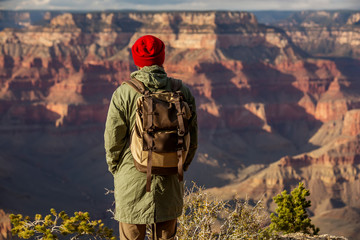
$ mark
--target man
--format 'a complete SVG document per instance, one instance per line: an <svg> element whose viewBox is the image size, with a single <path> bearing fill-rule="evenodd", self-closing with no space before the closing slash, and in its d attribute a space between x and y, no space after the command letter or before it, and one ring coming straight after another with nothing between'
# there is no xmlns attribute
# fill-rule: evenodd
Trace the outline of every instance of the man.
<svg viewBox="0 0 360 240"><path fill-rule="evenodd" d="M122 84L113 94L109 107L104 136L105 141L106 159L110 172L114 175L115 199L115 219L119 221L120 239L136 240L145 238L146 224L154 224L155 239L175 239L177 218L182 214L184 186L177 175L151 175L151 192L146 192L147 174L139 171L135 167L132 154L129 146L131 132L135 125L136 103L141 94L128 84ZM138 39L132 47L132 57L139 70L131 73L131 77L141 81L152 93L161 90L171 90L171 83L163 67L165 56L165 44L159 39L149 34ZM197 148L197 121L195 100L186 86L182 85L180 89L191 109L192 116L189 121L190 147L182 168L186 171L194 156Z"/></svg>

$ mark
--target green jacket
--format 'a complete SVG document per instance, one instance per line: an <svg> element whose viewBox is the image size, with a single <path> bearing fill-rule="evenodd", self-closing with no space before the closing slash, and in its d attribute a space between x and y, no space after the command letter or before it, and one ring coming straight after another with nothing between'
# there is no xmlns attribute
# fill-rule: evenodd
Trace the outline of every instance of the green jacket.
<svg viewBox="0 0 360 240"><path fill-rule="evenodd" d="M133 159L129 146L129 137L135 122L136 101L142 95L127 84L123 84L114 91L109 107L104 134L106 156L106 160L110 171L114 177L115 215L115 219L121 222L136 224L148 224L156 222L161 222L177 218L182 214L184 186L183 182L179 182L177 175L162 176L156 175L152 175L151 192L146 192L146 173L139 172L134 166ZM158 89L163 89L170 90L170 83L163 68L154 65L149 67L145 67L138 71L133 72L131 76L141 81L152 91L158 91ZM180 89L192 109L192 116L190 120L190 145L189 152L184 163L184 169L186 171L194 156L197 146L197 120L195 100L187 87L183 85Z"/></svg>

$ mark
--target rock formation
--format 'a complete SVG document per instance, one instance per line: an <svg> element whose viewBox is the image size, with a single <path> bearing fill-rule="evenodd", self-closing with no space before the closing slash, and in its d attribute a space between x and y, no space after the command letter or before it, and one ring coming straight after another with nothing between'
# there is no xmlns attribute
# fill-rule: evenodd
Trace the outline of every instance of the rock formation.
<svg viewBox="0 0 360 240"><path fill-rule="evenodd" d="M339 57L351 57L360 58L360 46L359 19L360 13L355 11L304 11L295 13L287 19L279 23L278 25L285 29L287 33L295 44L304 50L312 54L320 56Z"/></svg>
<svg viewBox="0 0 360 240"><path fill-rule="evenodd" d="M301 19L281 25L287 31L258 23L253 14L241 12L110 12L72 13L50 12L11 12L1 11L0 18L4 20L0 34L0 164L0 192L5 196L0 202L4 208L31 214L37 211L46 211L55 204L68 211L95 209L93 215L104 217L107 201L103 201L102 188L111 186L111 177L106 171L102 142L103 127L111 94L135 70L130 53L130 47L137 38L146 34L153 34L164 40L167 50L165 68L170 76L181 79L189 86L196 97L200 130L199 151L186 178L221 189L223 197L232 197L238 192L255 199L264 194L270 209L272 196L303 181L309 186L312 194L312 213L331 229L338 225L331 220L337 215L333 211L340 209L351 212L356 218L360 206L356 203L359 161L360 87L360 61L351 58L333 59L317 57L323 53L313 43L316 39L336 42L335 47L350 39L354 54L348 55L340 49L342 56L357 56L356 14L344 16L340 13L314 12L315 16L324 16L334 22L331 29L334 38L321 35L304 37L297 26L308 27L320 26ZM18 182L29 182L29 172L33 177L33 187L23 186ZM354 232L345 230L344 234L333 234L349 236ZM44 192L48 193L46 198L42 198ZM308 13L298 13L302 17ZM351 226L358 226L352 221Z"/></svg>

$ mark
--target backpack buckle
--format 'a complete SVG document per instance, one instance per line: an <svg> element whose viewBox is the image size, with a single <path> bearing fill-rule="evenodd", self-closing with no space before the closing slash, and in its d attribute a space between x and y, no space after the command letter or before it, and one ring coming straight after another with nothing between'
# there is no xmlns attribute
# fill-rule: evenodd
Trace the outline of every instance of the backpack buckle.
<svg viewBox="0 0 360 240"><path fill-rule="evenodd" d="M178 128L178 133L177 131L178 136L183 137L185 134L185 132L179 129Z"/></svg>

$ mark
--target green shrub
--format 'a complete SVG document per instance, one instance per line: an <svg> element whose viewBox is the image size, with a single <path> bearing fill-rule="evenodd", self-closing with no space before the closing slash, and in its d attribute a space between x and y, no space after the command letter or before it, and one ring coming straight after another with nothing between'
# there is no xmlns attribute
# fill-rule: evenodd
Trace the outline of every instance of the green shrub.
<svg viewBox="0 0 360 240"><path fill-rule="evenodd" d="M276 214L272 213L270 216L271 219L270 230L273 231L288 233L302 232L308 234L318 234L320 228L316 228L312 223L307 213L306 209L311 206L311 201L306 199L310 194L309 190L305 189L303 183L299 183L299 186L292 191L288 195L286 190L281 193L273 198L278 207L275 211Z"/></svg>
<svg viewBox="0 0 360 240"><path fill-rule="evenodd" d="M77 239L83 236L92 236L96 238L113 240L117 239L113 236L113 230L105 227L101 220L90 221L89 212L75 212L73 216L69 217L64 211L57 213L54 209L50 209L51 214L47 215L43 218L40 214L36 214L34 220L30 220L28 216L24 217L20 214L15 215L11 213L10 217L12 225L12 234L17 236L22 239L28 239L35 236L37 239L50 240L58 239L60 235L67 236L71 236L71 239Z"/></svg>

